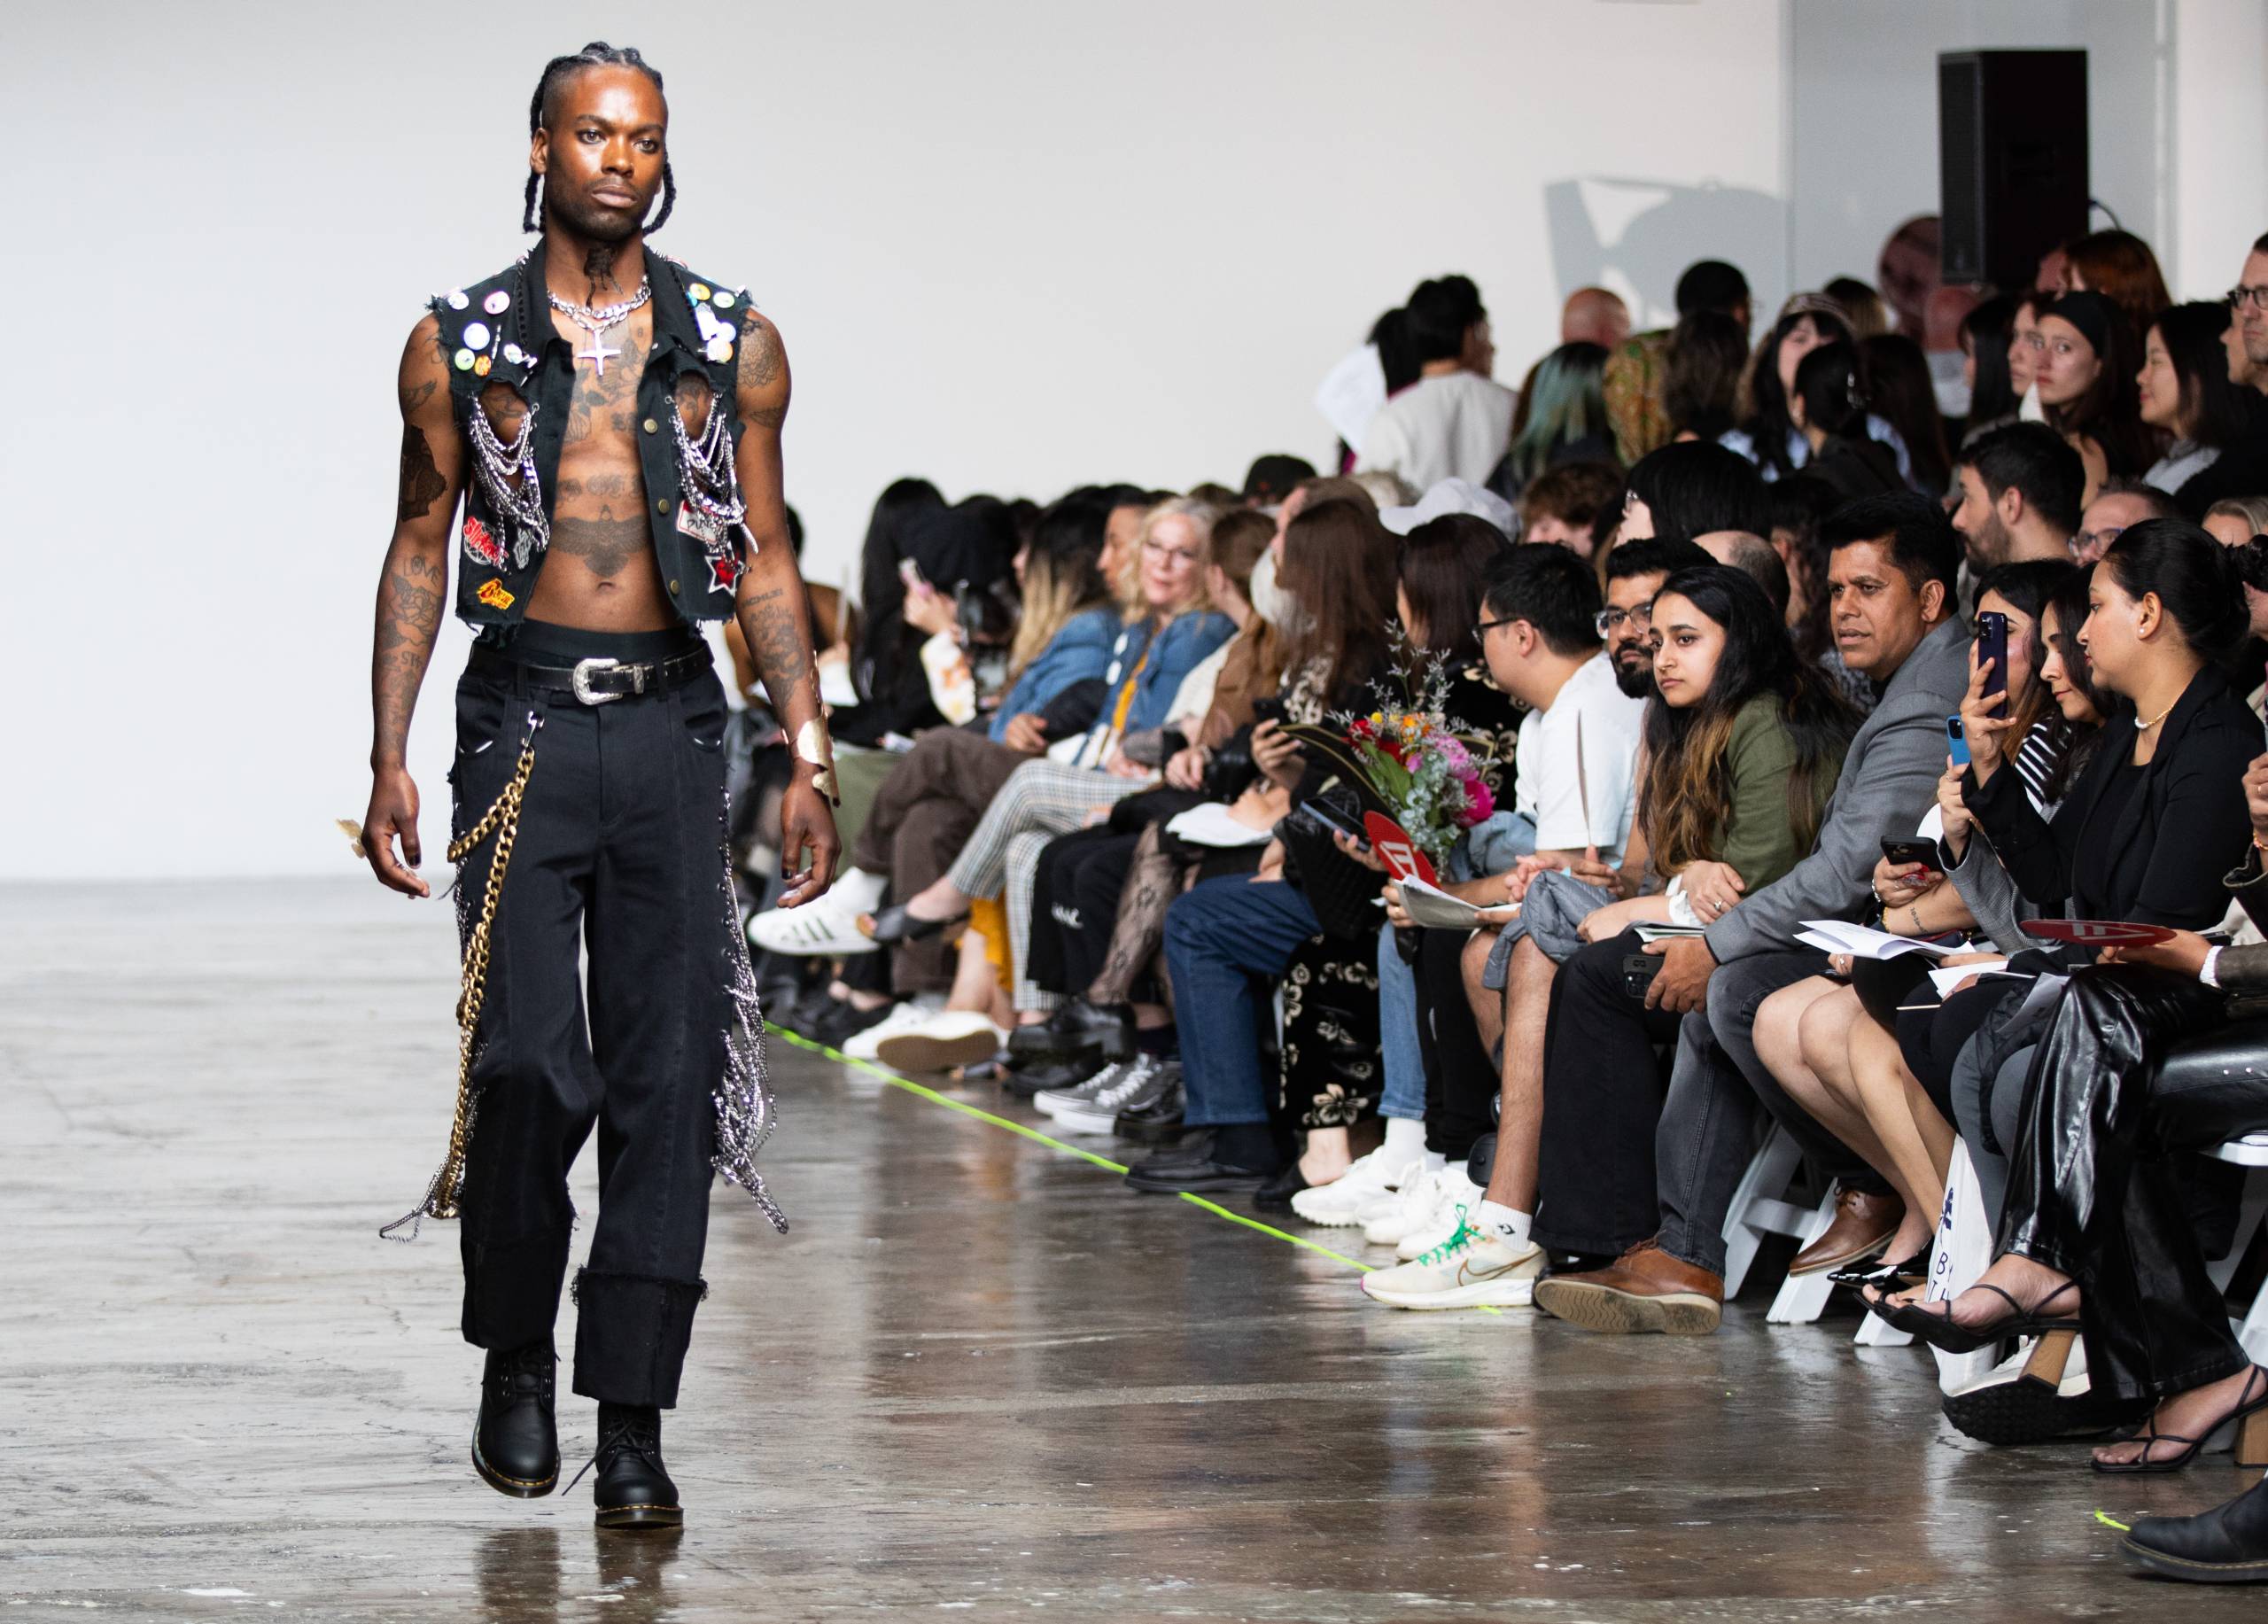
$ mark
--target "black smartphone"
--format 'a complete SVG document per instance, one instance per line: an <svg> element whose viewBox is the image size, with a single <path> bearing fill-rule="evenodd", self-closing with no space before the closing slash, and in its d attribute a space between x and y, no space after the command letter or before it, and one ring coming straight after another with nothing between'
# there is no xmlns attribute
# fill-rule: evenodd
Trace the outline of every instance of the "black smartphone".
<svg viewBox="0 0 2268 1624"><path fill-rule="evenodd" d="M1254 699L1252 705L1255 724L1264 721L1273 721L1280 725L1285 721L1285 705L1282 698L1276 696L1264 696Z"/></svg>
<svg viewBox="0 0 2268 1624"><path fill-rule="evenodd" d="M2008 623L2006 614L1996 611L1979 611L1977 617L1976 643L1978 664L1987 660L1992 661L1992 668L1986 677L1984 690L1985 696L2007 693L2008 649Z"/></svg>
<svg viewBox="0 0 2268 1624"><path fill-rule="evenodd" d="M1302 809L1327 828L1346 835L1357 843L1367 846L1369 835L1359 821L1329 803L1318 800L1309 800L1302 803Z"/></svg>
<svg viewBox="0 0 2268 1624"><path fill-rule="evenodd" d="M1893 864L1902 866L1921 865L1933 871L1939 870L1939 858L1935 843L1922 839L1903 839L1886 837L1880 842L1884 856Z"/></svg>
<svg viewBox="0 0 2268 1624"><path fill-rule="evenodd" d="M1663 961L1661 957L1643 953L1625 955L1622 966L1627 994L1632 998L1643 1000L1651 983L1661 967Z"/></svg>
<svg viewBox="0 0 2268 1624"><path fill-rule="evenodd" d="M1965 734L1962 720L1959 714L1946 718L1946 727L1948 742L1949 754L1956 765L1966 768L1971 765L1971 756Z"/></svg>

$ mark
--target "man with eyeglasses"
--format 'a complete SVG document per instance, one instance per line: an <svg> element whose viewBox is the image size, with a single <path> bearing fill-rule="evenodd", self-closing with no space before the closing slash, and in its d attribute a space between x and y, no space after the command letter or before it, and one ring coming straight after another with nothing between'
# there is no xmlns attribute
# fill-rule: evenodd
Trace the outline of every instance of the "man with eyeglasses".
<svg viewBox="0 0 2268 1624"><path fill-rule="evenodd" d="M2071 536L2070 553L2075 561L2083 565L2093 565L2125 529L2151 518L2179 517L2179 509L2173 498L2162 490L2135 478L2113 478L2106 481L2096 499L2085 509L2079 530Z"/></svg>
<svg viewBox="0 0 2268 1624"><path fill-rule="evenodd" d="M2230 381L2268 393L2268 234L2255 241L2246 260L2239 283L2226 296L2232 313L2227 338ZM2268 491L2268 412L2262 412L2247 435L2225 449L2214 463L2185 482L2177 496L2183 516L2197 523L2213 503L2228 497L2252 495Z"/></svg>

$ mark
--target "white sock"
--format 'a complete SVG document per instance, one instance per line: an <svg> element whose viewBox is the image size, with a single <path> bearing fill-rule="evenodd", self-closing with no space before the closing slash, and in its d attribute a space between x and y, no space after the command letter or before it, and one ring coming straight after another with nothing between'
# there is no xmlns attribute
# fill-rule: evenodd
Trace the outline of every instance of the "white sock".
<svg viewBox="0 0 2268 1624"><path fill-rule="evenodd" d="M1423 1154L1423 1171L1429 1174L1443 1170L1447 1164L1445 1154L1427 1150Z"/></svg>
<svg viewBox="0 0 2268 1624"><path fill-rule="evenodd" d="M1516 1249L1523 1249L1530 1244L1531 1215L1485 1199L1480 1204L1476 1214L1477 1226L1485 1232L1494 1235Z"/></svg>
<svg viewBox="0 0 2268 1624"><path fill-rule="evenodd" d="M1422 1159L1425 1155L1424 1125L1420 1120L1387 1118L1382 1148L1386 1162L1392 1167L1402 1167Z"/></svg>
<svg viewBox="0 0 2268 1624"><path fill-rule="evenodd" d="M832 889L832 895L857 913L873 913L880 905L887 890L888 876L870 874L854 866L838 876Z"/></svg>

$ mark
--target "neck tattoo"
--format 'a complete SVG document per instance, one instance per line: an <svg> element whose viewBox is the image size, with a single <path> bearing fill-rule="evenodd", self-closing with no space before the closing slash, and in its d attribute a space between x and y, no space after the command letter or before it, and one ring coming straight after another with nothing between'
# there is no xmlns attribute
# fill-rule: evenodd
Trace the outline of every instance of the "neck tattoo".
<svg viewBox="0 0 2268 1624"><path fill-rule="evenodd" d="M642 279L637 292L628 299L595 308L567 301L555 292L547 292L550 306L591 335L591 349L575 353L576 361L594 362L595 376L603 378L606 360L624 353L618 348L609 348L604 342L605 334L642 307L652 298L650 283Z"/></svg>

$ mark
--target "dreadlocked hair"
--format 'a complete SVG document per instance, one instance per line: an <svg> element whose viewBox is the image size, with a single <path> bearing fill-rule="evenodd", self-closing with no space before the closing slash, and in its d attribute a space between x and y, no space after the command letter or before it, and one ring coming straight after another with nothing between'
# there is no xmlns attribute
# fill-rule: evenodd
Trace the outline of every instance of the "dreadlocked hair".
<svg viewBox="0 0 2268 1624"><path fill-rule="evenodd" d="M602 41L594 41L572 55L553 58L544 67L530 103L530 136L544 128L548 101L562 80L586 67L613 66L633 67L649 78L657 91L664 90L663 74L645 61L640 51L633 47L614 47ZM525 185L523 229L530 234L540 230L540 203L542 176L532 171ZM671 215L675 201L673 174L665 156L662 170L663 191L660 210L642 229L649 234L660 229Z"/></svg>

